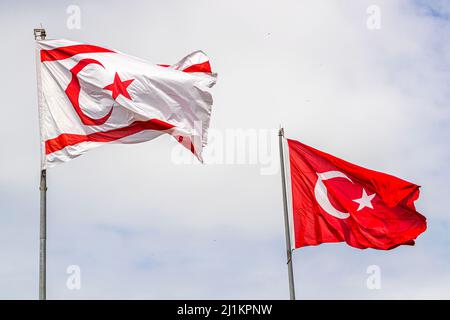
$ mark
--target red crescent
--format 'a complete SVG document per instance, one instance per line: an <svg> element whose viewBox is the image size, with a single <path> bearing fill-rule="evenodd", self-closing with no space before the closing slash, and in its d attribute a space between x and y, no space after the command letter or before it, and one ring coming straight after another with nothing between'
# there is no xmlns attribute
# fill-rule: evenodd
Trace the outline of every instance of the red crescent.
<svg viewBox="0 0 450 320"><path fill-rule="evenodd" d="M107 121L111 115L114 107L111 107L110 111L104 116L98 119L91 118L83 112L79 104L80 84L77 76L87 65L91 64L95 64L99 65L104 68L104 66L98 61L94 59L82 59L70 70L72 77L71 81L65 91L67 96L72 104L76 112L80 118L83 124L88 126L101 125Z"/></svg>

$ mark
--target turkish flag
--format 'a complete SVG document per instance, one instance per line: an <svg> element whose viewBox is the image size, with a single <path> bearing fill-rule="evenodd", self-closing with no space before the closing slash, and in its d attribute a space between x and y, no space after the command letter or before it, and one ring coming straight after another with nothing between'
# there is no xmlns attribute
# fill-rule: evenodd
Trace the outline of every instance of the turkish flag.
<svg viewBox="0 0 450 320"><path fill-rule="evenodd" d="M95 147L108 143L136 143L151 140L165 133L172 136L201 160L202 149L206 144L213 100L208 90L216 81L216 74L212 72L208 57L201 51L195 51L172 65L153 64L142 59L108 48L61 39L37 41L37 71L42 161L43 169L74 158Z"/></svg>
<svg viewBox="0 0 450 320"><path fill-rule="evenodd" d="M420 234L426 230L426 218L416 211L414 202L419 196L419 186L393 176L361 167L315 149L299 142L288 139L292 198L292 205L291 226L293 247L295 248L332 242L345 242L350 246L362 249L367 248L386 250L402 245L414 245L414 241Z"/></svg>

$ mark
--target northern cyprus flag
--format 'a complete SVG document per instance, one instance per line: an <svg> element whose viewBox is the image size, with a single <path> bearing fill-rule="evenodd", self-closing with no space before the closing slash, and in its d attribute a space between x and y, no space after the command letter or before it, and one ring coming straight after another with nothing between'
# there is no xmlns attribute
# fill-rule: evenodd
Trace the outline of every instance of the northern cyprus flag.
<svg viewBox="0 0 450 320"><path fill-rule="evenodd" d="M84 153L88 150L106 143L138 143L153 139L164 133L170 134L200 159L202 150L206 143L213 99L207 89L216 83L216 74L212 73L208 57L201 51L194 52L172 65L157 65L115 50L66 40L43 40L37 42L37 76L42 158L42 170L63 162L68 161Z"/></svg>

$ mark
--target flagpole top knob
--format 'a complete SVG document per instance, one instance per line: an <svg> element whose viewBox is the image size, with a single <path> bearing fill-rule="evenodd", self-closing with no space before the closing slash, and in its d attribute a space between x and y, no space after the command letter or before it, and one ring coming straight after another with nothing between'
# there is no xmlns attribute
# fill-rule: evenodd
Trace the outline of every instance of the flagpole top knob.
<svg viewBox="0 0 450 320"><path fill-rule="evenodd" d="M35 40L44 40L46 37L46 33L45 29L41 28L36 28L38 29L34 29L34 32Z"/></svg>
<svg viewBox="0 0 450 320"><path fill-rule="evenodd" d="M284 136L284 128L280 128L279 131L279 136L285 137Z"/></svg>

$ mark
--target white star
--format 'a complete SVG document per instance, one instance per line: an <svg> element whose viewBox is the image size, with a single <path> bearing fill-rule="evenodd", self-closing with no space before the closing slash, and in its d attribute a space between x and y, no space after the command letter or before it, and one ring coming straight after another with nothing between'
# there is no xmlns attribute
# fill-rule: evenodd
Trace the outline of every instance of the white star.
<svg viewBox="0 0 450 320"><path fill-rule="evenodd" d="M359 211L366 207L373 209L373 207L371 201L375 196L376 194L374 193L370 195L367 194L364 188L363 189L361 198L352 200L360 205L359 206L357 210L358 211Z"/></svg>

